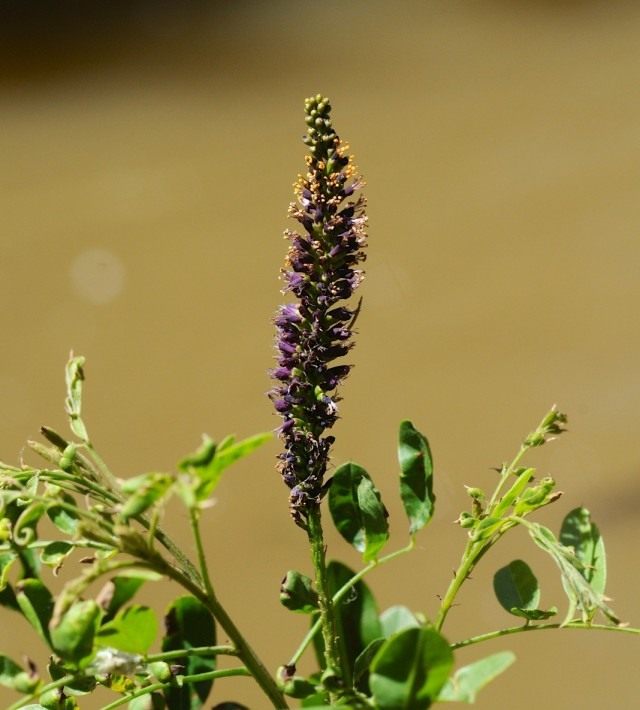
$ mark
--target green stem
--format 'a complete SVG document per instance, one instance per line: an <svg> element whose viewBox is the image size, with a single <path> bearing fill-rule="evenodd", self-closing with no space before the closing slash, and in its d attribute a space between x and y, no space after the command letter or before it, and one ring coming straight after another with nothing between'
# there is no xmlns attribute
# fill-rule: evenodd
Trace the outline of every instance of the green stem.
<svg viewBox="0 0 640 710"><path fill-rule="evenodd" d="M200 530L199 517L200 511L196 506L189 508L190 522L196 545L198 561L201 576L208 595L212 598L216 597L210 577Z"/></svg>
<svg viewBox="0 0 640 710"><path fill-rule="evenodd" d="M201 581L197 571L190 560L165 532L162 528L156 527L157 521L154 525L145 515L140 515L135 518L144 528L151 531L153 535L177 561L181 564L186 575L190 577L194 583L198 583ZM111 492L121 501L120 485L116 477L91 443L87 440L86 447L107 489Z"/></svg>
<svg viewBox="0 0 640 710"><path fill-rule="evenodd" d="M77 677L73 675L67 675L38 688L36 692L22 698L18 701L10 706L9 706L7 710L17 710L29 704L38 697L47 692L61 687L73 681Z"/></svg>
<svg viewBox="0 0 640 710"><path fill-rule="evenodd" d="M185 649L180 649L153 654L150 654L144 657L144 663L150 663L160 661L166 661L178 658L182 658L191 656L204 657L209 657L219 655L224 655L237 656L238 652L234 647L227 645L196 647Z"/></svg>
<svg viewBox="0 0 640 710"><path fill-rule="evenodd" d="M351 590L353 586L363 578L371 571L400 556L409 552L415 548L415 541L413 536L407 546L385 556L376 561L371 562L351 578L333 595L332 600L334 606ZM322 626L322 619L319 617L307 633L287 665L295 666L310 643Z"/></svg>
<svg viewBox="0 0 640 710"><path fill-rule="evenodd" d="M469 575L480 553L482 546L472 541L468 541L460 563L448 588L443 598L435 621L434 626L437 631L441 630L447 615L452 606L460 588ZM478 548L474 555L474 547Z"/></svg>
<svg viewBox="0 0 640 710"><path fill-rule="evenodd" d="M204 589L182 570L173 566L159 556L154 557L154 561L157 571L169 577L180 584L205 606L223 629L237 650L237 654L275 708L287 708L288 706L284 697L273 678L248 642L242 634L215 595L210 584L210 589Z"/></svg>
<svg viewBox="0 0 640 710"><path fill-rule="evenodd" d="M436 630L440 631L462 585L468 578L475 565L486 552L512 525L501 527L490 539L477 541L469 540L467 543L459 565L441 603L435 623ZM510 464L502 470L500 479L487 505L485 513L487 517L491 517L492 513L500 501L500 496L505 484L516 469L525 454L531 447L527 437L520 447ZM544 424L549 415L547 414L537 427L536 432L543 432Z"/></svg>
<svg viewBox="0 0 640 710"><path fill-rule="evenodd" d="M217 678L237 676L248 676L251 674L244 668L234 668L232 669L219 670L186 676L178 676L177 680L179 686L185 683L193 683L206 680L211 680ZM103 707L102 710L112 710L128 703L132 700L159 690L164 690L171 687L176 687L174 682L159 682L144 687L131 694L126 695L111 703Z"/></svg>
<svg viewBox="0 0 640 710"><path fill-rule="evenodd" d="M346 676L346 667L342 660L336 630L333 600L330 591L326 562L326 551L321 520L320 507L315 507L308 514L308 536L311 548L312 561L315 572L316 589L318 594L320 613L319 623L321 625L324 643L324 651L327 668L333 671L345 682L351 681Z"/></svg>
<svg viewBox="0 0 640 710"><path fill-rule="evenodd" d="M562 629L573 629L610 631L640 635L640 628L636 628L620 626L614 626L602 624L587 624L580 622L570 622L566 624L554 623L546 624L524 625L507 628L479 635L457 642L450 644L453 650L480 643L500 637L519 633L539 630Z"/></svg>
<svg viewBox="0 0 640 710"><path fill-rule="evenodd" d="M530 447L523 443L516 455L508 466L502 471L500 479L487 506L487 514L489 515L497 502L499 501L499 497L505 483L512 474Z"/></svg>

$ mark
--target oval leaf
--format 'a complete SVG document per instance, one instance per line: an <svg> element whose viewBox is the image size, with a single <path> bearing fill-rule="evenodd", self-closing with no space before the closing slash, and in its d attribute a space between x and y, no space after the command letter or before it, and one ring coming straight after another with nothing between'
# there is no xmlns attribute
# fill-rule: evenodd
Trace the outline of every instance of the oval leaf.
<svg viewBox="0 0 640 710"><path fill-rule="evenodd" d="M535 610L539 604L540 594L537 579L528 565L522 560L514 560L506 566L500 569L495 573L493 581L494 591L499 602L506 611L513 614L512 609L521 610Z"/></svg>
<svg viewBox="0 0 640 710"><path fill-rule="evenodd" d="M434 509L435 497L433 493L433 464L429 445L427 439L415 428L411 422L406 420L400 423L398 450L398 458L400 466L400 491L402 502L410 523L410 534L414 534L426 525L432 517Z"/></svg>
<svg viewBox="0 0 640 710"><path fill-rule="evenodd" d="M453 662L453 653L447 641L434 629L424 628L412 628L401 632L386 641L375 656L371 665L369 682L377 708L384 710L422 710L430 707L437 698L449 675Z"/></svg>
<svg viewBox="0 0 640 710"><path fill-rule="evenodd" d="M387 638L400 631L410 628L415 628L421 625L413 613L406 607L401 605L397 605L389 608L380 615L380 621L382 626L383 636Z"/></svg>
<svg viewBox="0 0 640 710"><path fill-rule="evenodd" d="M103 647L108 647L132 654L146 654L157 635L158 625L155 614L149 607L134 605L117 613L113 619L102 626L96 636L96 644Z"/></svg>
<svg viewBox="0 0 640 710"><path fill-rule="evenodd" d="M166 635L162 643L162 650L167 651L205 646L213 646L216 642L215 626L210 613L198 600L190 596L183 596L175 600L170 607L165 618ZM209 695L213 682L209 680L186 685L180 688L171 688L164 692L169 708L188 708L195 710L201 707ZM216 666L216 657L184 656L172 662L185 667L185 676L214 670Z"/></svg>
<svg viewBox="0 0 640 710"><path fill-rule="evenodd" d="M387 512L375 487L368 473L359 465L350 462L339 467L334 474L329 491L329 507L335 526L345 540L362 553L365 562L373 560L389 538Z"/></svg>
<svg viewBox="0 0 640 710"><path fill-rule="evenodd" d="M509 651L504 651L492 655L461 668L449 679L439 695L438 700L444 701L475 703L477 692L480 690L510 666L515 660L515 655Z"/></svg>

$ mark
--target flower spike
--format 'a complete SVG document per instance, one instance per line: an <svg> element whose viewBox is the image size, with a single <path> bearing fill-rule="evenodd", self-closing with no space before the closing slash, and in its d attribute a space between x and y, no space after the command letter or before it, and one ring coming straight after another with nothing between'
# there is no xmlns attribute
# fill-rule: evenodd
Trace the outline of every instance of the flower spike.
<svg viewBox="0 0 640 710"><path fill-rule="evenodd" d="M346 147L332 127L330 100L318 95L305 101L307 132L304 141L309 150L306 175L299 177L295 185L296 201L290 205L289 213L302 227L300 232L288 230L284 233L290 244L282 274L285 285L284 292L291 292L297 301L281 306L275 318L278 366L271 373L278 383L270 393L275 409L284 419L280 429L285 449L280 455L279 469L285 483L290 489L290 511L296 523L306 529L308 512L319 504L329 484L324 480L334 436L324 434L337 420L337 388L350 371L351 365L333 362L348 353L353 344L351 340L357 310L343 303L349 299L362 280L363 274L357 267L365 259L366 233L365 198L356 195L362 184Z"/></svg>

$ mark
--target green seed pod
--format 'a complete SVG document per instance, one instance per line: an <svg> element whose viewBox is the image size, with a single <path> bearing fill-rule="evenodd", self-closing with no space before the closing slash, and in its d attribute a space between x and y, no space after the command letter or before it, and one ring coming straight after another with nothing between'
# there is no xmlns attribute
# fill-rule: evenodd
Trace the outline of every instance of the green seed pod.
<svg viewBox="0 0 640 710"><path fill-rule="evenodd" d="M71 443L64 450L59 460L59 467L64 471L69 472L72 467L76 457L76 446Z"/></svg>
<svg viewBox="0 0 640 710"><path fill-rule="evenodd" d="M55 627L51 629L51 641L54 649L60 657L73 663L77 663L91 654L93 649L93 642L102 612L98 604L92 599L75 603L66 613Z"/></svg>
<svg viewBox="0 0 640 710"><path fill-rule="evenodd" d="M471 528L475 524L476 520L469 512L463 511L455 522L463 528Z"/></svg>
<svg viewBox="0 0 640 710"><path fill-rule="evenodd" d="M160 661L150 663L147 667L156 679L160 682L166 682L170 680L173 676L171 668L167 662Z"/></svg>

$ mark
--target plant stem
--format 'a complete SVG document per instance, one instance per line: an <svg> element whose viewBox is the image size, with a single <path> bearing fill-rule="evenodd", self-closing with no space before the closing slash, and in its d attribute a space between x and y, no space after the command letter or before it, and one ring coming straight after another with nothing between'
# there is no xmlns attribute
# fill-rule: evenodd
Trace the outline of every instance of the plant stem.
<svg viewBox="0 0 640 710"><path fill-rule="evenodd" d="M189 509L190 522L196 545L200 573L207 593L211 598L215 598L215 594L208 570L204 548L200 531L199 518L200 510L194 506Z"/></svg>
<svg viewBox="0 0 640 710"><path fill-rule="evenodd" d="M17 710L27 705L44 693L61 687L73 681L77 677L73 675L66 675L61 678L39 687L36 692L22 698L18 701L10 706L9 706L7 710Z"/></svg>
<svg viewBox="0 0 640 710"><path fill-rule="evenodd" d="M237 654L275 708L281 709L288 707L285 699L273 678L255 652L216 597L210 584L208 589L204 589L182 570L175 567L158 555L154 560L157 570L177 582L193 595L206 607L228 636L237 650Z"/></svg>
<svg viewBox="0 0 640 710"><path fill-rule="evenodd" d="M453 604L461 586L465 582L475 565L485 553L511 525L502 526L491 538L476 541L470 539L467 543L459 565L443 599L435 623L436 630L441 630L447 615ZM500 501L500 495L506 482L516 469L523 457L532 446L528 441L528 436L520 447L510 464L502 470L500 479L487 505L485 513L488 518L492 513ZM549 415L547 413L534 432L543 432L544 423Z"/></svg>
<svg viewBox="0 0 640 710"><path fill-rule="evenodd" d="M415 541L412 536L408 545L377 560L371 562L351 578L333 595L332 600L334 606L366 575L372 570L385 564L393 559L409 552L415 547ZM307 633L289 662L288 665L295 666L310 643L322 626L322 620L320 616Z"/></svg>
<svg viewBox="0 0 640 710"><path fill-rule="evenodd" d="M320 508L315 506L308 514L308 535L311 548L312 561L315 572L316 590L318 594L320 611L319 621L322 629L324 644L324 651L327 668L334 672L345 681L345 669L341 658L336 631L333 601L330 591L326 563L326 552L322 528Z"/></svg>
<svg viewBox="0 0 640 710"><path fill-rule="evenodd" d="M487 506L487 513L489 514L499 500L500 494L505 483L516 468L530 447L526 444L522 443L519 450L509 465L502 471L500 479Z"/></svg>
<svg viewBox="0 0 640 710"><path fill-rule="evenodd" d="M452 643L451 648L455 650L461 648L490 640L504 636L525 632L540 630L561 629L573 629L610 631L640 635L640 628L636 628L601 624L587 624L580 622L570 622L564 625L559 623L522 625L494 631L472 637L459 642Z"/></svg>
<svg viewBox="0 0 640 710"><path fill-rule="evenodd" d="M218 670L186 676L178 676L177 679L179 685L186 683L196 682L224 677L241 676L249 676L250 674L246 668L233 668L231 669ZM131 694L126 695L111 703L103 707L102 710L112 710L128 703L134 699L153 692L175 686L174 682L159 682L144 687Z"/></svg>
<svg viewBox="0 0 640 710"><path fill-rule="evenodd" d="M452 606L460 588L469 575L479 556L481 549L481 545L470 540L467 543L459 565L449 586L445 595L442 599L439 611L435 621L434 626L437 631L441 630L447 615ZM478 551L474 554L474 546Z"/></svg>
<svg viewBox="0 0 640 710"><path fill-rule="evenodd" d="M192 656L205 657L220 655L238 656L238 652L235 648L229 645L219 645L217 646L194 647L187 649L180 649L153 654L150 654L144 657L144 663L150 663L158 661L166 661L174 659Z"/></svg>

